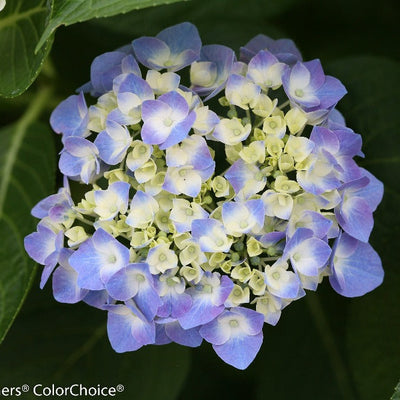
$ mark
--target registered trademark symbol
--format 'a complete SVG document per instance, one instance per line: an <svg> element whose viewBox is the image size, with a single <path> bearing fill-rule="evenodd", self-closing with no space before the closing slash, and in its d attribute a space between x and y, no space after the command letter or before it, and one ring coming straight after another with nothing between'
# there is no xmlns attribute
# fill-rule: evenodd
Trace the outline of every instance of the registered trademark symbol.
<svg viewBox="0 0 400 400"><path fill-rule="evenodd" d="M120 391L120 393L124 391L124 385L120 384L116 386L116 388L119 393Z"/></svg>

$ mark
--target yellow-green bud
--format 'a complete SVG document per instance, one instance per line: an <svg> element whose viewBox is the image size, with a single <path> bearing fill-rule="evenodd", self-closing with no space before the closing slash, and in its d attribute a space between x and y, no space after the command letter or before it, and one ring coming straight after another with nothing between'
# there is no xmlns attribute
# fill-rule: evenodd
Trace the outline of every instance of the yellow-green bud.
<svg viewBox="0 0 400 400"><path fill-rule="evenodd" d="M248 287L243 288L238 285L235 285L228 298L228 300L236 306L241 304L244 303L248 303L250 298L250 291Z"/></svg>
<svg viewBox="0 0 400 400"><path fill-rule="evenodd" d="M262 253L263 250L261 246L261 243L254 238L255 237L250 237L247 242L246 244L247 248L247 252L250 257L258 256L258 255Z"/></svg>
<svg viewBox="0 0 400 400"><path fill-rule="evenodd" d="M229 274L232 268L232 262L230 260L226 260L228 261L223 262L220 267L222 271L228 274Z"/></svg>
<svg viewBox="0 0 400 400"><path fill-rule="evenodd" d="M264 132L260 129L259 128L255 128L253 134L254 140L259 141L265 140L266 136Z"/></svg>
<svg viewBox="0 0 400 400"><path fill-rule="evenodd" d="M86 232L82 226L75 226L65 232L65 236L69 239L68 241L68 245L69 247L73 247L78 245L85 241L88 237L87 233Z"/></svg>
<svg viewBox="0 0 400 400"><path fill-rule="evenodd" d="M306 117L304 112L298 108L291 108L286 114L284 118L287 125L291 134L295 134L299 132L303 129L307 122L307 117Z"/></svg>
<svg viewBox="0 0 400 400"><path fill-rule="evenodd" d="M226 256L226 254L224 253L219 252L215 253L212 253L209 259L209 262L210 266L214 267L214 268L219 266L225 260Z"/></svg>
<svg viewBox="0 0 400 400"><path fill-rule="evenodd" d="M231 277L240 281L241 282L247 282L252 276L253 272L249 266L247 265L238 265L232 270L231 275Z"/></svg>
<svg viewBox="0 0 400 400"><path fill-rule="evenodd" d="M230 106L230 104L226 97L224 95L222 98L221 96L218 100L218 102L219 102L221 106L226 107Z"/></svg>
<svg viewBox="0 0 400 400"><path fill-rule="evenodd" d="M136 232L132 232L131 238L131 242L130 243L133 248L135 248L143 246L148 240L147 233L146 233L143 231L134 231Z"/></svg>
<svg viewBox="0 0 400 400"><path fill-rule="evenodd" d="M259 296L264 294L266 286L264 274L260 271L258 270L254 270L252 276L249 281L249 285L251 288L253 292L253 294Z"/></svg>
<svg viewBox="0 0 400 400"><path fill-rule="evenodd" d="M288 154L282 154L279 159L278 162L278 166L281 172L286 173L287 173L293 170L294 168L294 161L293 157Z"/></svg>

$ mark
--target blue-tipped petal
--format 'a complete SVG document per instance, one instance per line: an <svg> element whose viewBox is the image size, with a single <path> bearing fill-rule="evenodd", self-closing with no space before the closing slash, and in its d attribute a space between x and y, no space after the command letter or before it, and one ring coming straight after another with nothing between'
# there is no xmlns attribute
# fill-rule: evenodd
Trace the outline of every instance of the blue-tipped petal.
<svg viewBox="0 0 400 400"><path fill-rule="evenodd" d="M80 245L79 249L72 254L69 260L70 264L78 273L78 285L82 288L93 290L100 290L104 288L104 285L113 274L127 265L129 260L129 250L101 228L96 230L92 237L88 239Z"/></svg>
<svg viewBox="0 0 400 400"><path fill-rule="evenodd" d="M311 230L304 228L299 228L290 240L286 244L284 256L286 255L290 257L290 260L294 269L307 276L317 276L319 269L326 265L327 262L331 253L331 249L328 244L324 242L324 241L313 236L313 232Z"/></svg>
<svg viewBox="0 0 400 400"><path fill-rule="evenodd" d="M165 324L165 331L167 336L173 341L181 345L191 347L197 347L201 345L203 339L199 333L199 328L197 327L189 329L183 329L178 321Z"/></svg>
<svg viewBox="0 0 400 400"><path fill-rule="evenodd" d="M83 93L81 92L77 95L72 95L58 105L52 113L50 119L50 123L53 130L57 133L61 133L65 135L65 137L72 136L79 136L84 137L88 135L89 131L87 130L88 116L88 111Z"/></svg>
<svg viewBox="0 0 400 400"><path fill-rule="evenodd" d="M263 334L261 331L259 334L252 336L239 336L232 339L221 345L214 345L212 346L217 355L226 363L233 366L238 369L243 370L247 368L252 362L254 360L260 349L263 341Z"/></svg>
<svg viewBox="0 0 400 400"><path fill-rule="evenodd" d="M208 298L197 297L193 299L193 303L191 309L182 316L178 318L178 320L184 329L189 329L208 323L221 313L222 313L225 307L223 305L217 306L213 305Z"/></svg>
<svg viewBox="0 0 400 400"><path fill-rule="evenodd" d="M202 43L197 29L194 25L188 22L184 22L167 28L160 32L156 37L162 40L168 45L170 49L172 54L179 54L185 50L191 49L195 54L199 55ZM189 64L196 59L194 58Z"/></svg>
<svg viewBox="0 0 400 400"><path fill-rule="evenodd" d="M181 142L187 137L190 130L196 118L196 114L192 111L186 118L174 126L170 133L168 137L159 147L162 151L169 147Z"/></svg>
<svg viewBox="0 0 400 400"><path fill-rule="evenodd" d="M142 317L138 311L134 311L134 307L130 307L123 305L114 305L108 307L108 316L107 331L110 342L114 350L119 353L123 352L136 350L144 345L154 343L155 339L155 327L154 323L149 323Z"/></svg>
<svg viewBox="0 0 400 400"><path fill-rule="evenodd" d="M357 192L357 196L367 199L370 208L372 212L376 210L377 206L379 205L382 200L383 196L383 183L380 181L373 175L368 171L362 168L361 167L362 174L369 179L369 183L361 188Z"/></svg>
<svg viewBox="0 0 400 400"><path fill-rule="evenodd" d="M74 269L69 265L68 260L69 256L73 253L72 250L67 249L63 249L60 255L59 266L55 271L52 278L53 294L55 299L60 302L69 304L76 303L80 301L85 297L88 292L86 289L82 289L77 285L77 281L78 275Z"/></svg>
<svg viewBox="0 0 400 400"><path fill-rule="evenodd" d="M106 130L99 133L94 142L99 152L100 158L108 164L111 165L115 165L121 162L125 156L128 149L132 141L131 137L127 128L113 121L108 120L106 124Z"/></svg>
<svg viewBox="0 0 400 400"><path fill-rule="evenodd" d="M349 197L342 202L340 209L335 210L336 217L340 225L346 233L363 242L368 242L369 237L373 227L374 222L371 210L366 200L360 197Z"/></svg>
<svg viewBox="0 0 400 400"><path fill-rule="evenodd" d="M156 322L156 334L155 345L162 345L171 343L172 341L167 335L165 331L165 326L166 324Z"/></svg>
<svg viewBox="0 0 400 400"><path fill-rule="evenodd" d="M125 68L123 69L129 68L137 74L140 75L140 70L136 62L132 56L127 56L126 53L119 51L105 53L95 58L91 65L91 82L93 90L96 94L102 94L111 91L113 87L113 79L122 73L123 63ZM129 57L126 61L125 59Z"/></svg>
<svg viewBox="0 0 400 400"><path fill-rule="evenodd" d="M248 63L251 59L254 56L261 50L267 50L277 57L278 60L285 63L289 65L295 64L297 61L301 61L302 57L300 52L293 41L289 39L281 39L275 40L266 36L267 35L259 34L253 38L244 46L240 48L240 59Z"/></svg>
<svg viewBox="0 0 400 400"><path fill-rule="evenodd" d="M200 328L200 334L209 342L213 344L213 347L219 357L229 364L234 366L239 369L245 369L253 361L261 346L263 338L262 329L264 322L264 315L250 309L239 307L234 307L229 310L225 310L222 314L207 324Z"/></svg>
<svg viewBox="0 0 400 400"><path fill-rule="evenodd" d="M344 296L349 297L354 297L361 296L373 290L382 283L384 274L381 261L378 255L369 243L364 243L353 238L344 232L337 240L335 247L335 251L332 258L332 274L329 279L331 284L335 291Z"/></svg>
<svg viewBox="0 0 400 400"><path fill-rule="evenodd" d="M165 64L170 58L170 50L167 44L161 40L157 38L149 37L142 37L133 41L132 44L135 54L136 58L145 66L151 69L159 70L165 68Z"/></svg>
<svg viewBox="0 0 400 400"><path fill-rule="evenodd" d="M47 257L53 253L56 249L56 238L57 234L52 230L44 225L39 223L37 227L37 232L32 233L24 238L24 243L25 249L31 258L40 264L44 265Z"/></svg>

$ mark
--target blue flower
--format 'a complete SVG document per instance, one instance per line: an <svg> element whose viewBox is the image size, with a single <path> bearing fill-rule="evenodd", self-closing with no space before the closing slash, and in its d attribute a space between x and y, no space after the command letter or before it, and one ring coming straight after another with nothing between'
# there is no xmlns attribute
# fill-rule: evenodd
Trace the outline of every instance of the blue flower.
<svg viewBox="0 0 400 400"><path fill-rule="evenodd" d="M178 92L170 92L160 96L157 100L146 100L142 105L142 118L144 123L142 129L141 135L144 143L149 144L155 144L159 145L160 149L165 149L180 142L186 138L190 129L194 122L196 117L195 113L189 111L189 107L185 99Z"/></svg>
<svg viewBox="0 0 400 400"><path fill-rule="evenodd" d="M240 158L231 166L225 174L225 176L230 183L234 189L237 195L241 195L246 199L259 192L265 187L267 181L265 175L260 171L259 167L255 164L248 164Z"/></svg>
<svg viewBox="0 0 400 400"><path fill-rule="evenodd" d="M149 321L153 319L157 312L158 308L162 303L154 285L153 277L150 273L148 264L142 263L135 263L133 264L129 264L125 267L119 270L109 278L106 284L106 289L110 295L112 297L116 300L125 301L133 299L138 308Z"/></svg>
<svg viewBox="0 0 400 400"><path fill-rule="evenodd" d="M218 273L205 272L199 283L185 291L192 297L192 305L190 309L178 319L179 322L184 329L190 329L197 326L203 325L211 321L225 310L224 303L232 290L234 285L230 278L226 276L222 276Z"/></svg>
<svg viewBox="0 0 400 400"><path fill-rule="evenodd" d="M42 289L57 264L59 259L60 253L63 247L64 237L63 231L61 230L57 232L49 225L47 225L44 219L37 227L37 232L32 233L25 237L24 244L25 249L31 258L35 260L36 262L45 266L42 274L40 286Z"/></svg>
<svg viewBox="0 0 400 400"><path fill-rule="evenodd" d="M176 268L165 272L157 277L155 284L158 293L162 302L161 306L157 309L157 316L163 318L170 317L174 319L181 317L192 307L192 298L189 294L185 292L186 284L184 279L176 276Z"/></svg>
<svg viewBox="0 0 400 400"><path fill-rule="evenodd" d="M189 329L183 329L180 324L179 321L175 320L169 321L168 319L164 321L159 319L156 323L164 332L168 339L179 344L190 347L196 347L200 346L203 340L199 332L200 327L196 327Z"/></svg>
<svg viewBox="0 0 400 400"><path fill-rule="evenodd" d="M291 264L294 270L306 276L317 276L320 269L326 265L331 254L331 249L326 242L314 236L313 232L309 229L303 228L298 228L296 232L286 244L282 259L286 260L290 259Z"/></svg>
<svg viewBox="0 0 400 400"><path fill-rule="evenodd" d="M107 331L110 342L114 350L119 353L136 350L145 345L151 344L155 343L155 322L149 322L146 318L140 311L132 300L124 302L126 304L118 304L107 306L108 314Z"/></svg>
<svg viewBox="0 0 400 400"><path fill-rule="evenodd" d="M177 71L192 63L199 57L201 46L201 41L196 27L189 23L185 22L165 29L156 35L156 37L142 37L133 41L132 44L137 59L146 67L158 70L166 68L170 71Z"/></svg>
<svg viewBox="0 0 400 400"><path fill-rule="evenodd" d="M227 80L233 68L236 57L232 49L221 45L206 45L201 48L200 59L196 62L192 63L190 72L191 88L197 93L202 96L206 96L205 101L206 101L215 96L222 91Z"/></svg>
<svg viewBox="0 0 400 400"><path fill-rule="evenodd" d="M60 156L59 165L60 171L67 176L76 180L80 178L84 183L88 184L93 181L100 171L99 151L95 144L83 138L77 137L66 137L64 144L64 148Z"/></svg>
<svg viewBox="0 0 400 400"><path fill-rule="evenodd" d="M222 217L225 228L228 234L239 237L246 233L255 232L259 232L264 225L265 211L263 201L260 199L255 199L244 202L225 202L222 207Z"/></svg>
<svg viewBox="0 0 400 400"><path fill-rule="evenodd" d="M77 95L72 95L60 103L52 113L50 119L51 128L57 133L61 133L63 135L63 139L71 136L84 137L88 136L90 132L87 127L89 121L88 110L84 96L82 92Z"/></svg>
<svg viewBox="0 0 400 400"><path fill-rule="evenodd" d="M141 106L144 101L154 99L154 92L148 83L139 76L132 74L122 74L116 77L113 82L113 90L117 97L117 103L118 107L113 110L108 114L107 119L112 120L125 125L131 125L139 123L141 120Z"/></svg>
<svg viewBox="0 0 400 400"><path fill-rule="evenodd" d="M127 266L129 261L129 250L112 236L100 228L93 233L93 236L80 245L79 249L72 254L69 259L70 264L78 274L78 284L81 288L93 290L99 290L104 289L107 282L114 273Z"/></svg>
<svg viewBox="0 0 400 400"><path fill-rule="evenodd" d="M227 363L239 369L246 369L256 356L261 346L263 339L262 326L263 328L264 318L263 314L257 312L243 307L236 307L225 311L212 321L201 327L200 334L203 338L212 344L214 350L221 359Z"/></svg>
<svg viewBox="0 0 400 400"><path fill-rule="evenodd" d="M232 239L228 238L224 225L220 222L211 218L206 219L197 219L192 221L192 235L194 240L200 245L200 249L205 252L228 252L230 248L232 243Z"/></svg>
<svg viewBox="0 0 400 400"><path fill-rule="evenodd" d="M282 76L288 67L285 63L279 62L277 58L271 53L267 51L262 50L256 54L249 62L246 76L253 81L253 82L264 90L268 90L270 88L275 89L279 88L282 84Z"/></svg>
<svg viewBox="0 0 400 400"><path fill-rule="evenodd" d="M305 63L297 62L291 70L287 69L282 78L284 90L290 100L295 104L303 108L306 112L310 112L320 110L328 110L334 107L336 104L347 92L345 88L338 79L330 76L325 76L321 64L319 60L313 60Z"/></svg>
<svg viewBox="0 0 400 400"><path fill-rule="evenodd" d="M108 164L113 165L120 163L124 159L127 150L132 142L132 139L127 128L109 119L106 123L106 129L98 134L93 144L98 148L100 158Z"/></svg>

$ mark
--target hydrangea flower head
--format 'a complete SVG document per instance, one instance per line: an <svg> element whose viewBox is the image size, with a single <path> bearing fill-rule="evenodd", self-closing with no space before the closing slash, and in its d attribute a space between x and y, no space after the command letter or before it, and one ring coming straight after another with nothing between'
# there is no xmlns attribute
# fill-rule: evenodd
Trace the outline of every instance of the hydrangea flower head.
<svg viewBox="0 0 400 400"><path fill-rule="evenodd" d="M325 75L319 60L303 61L299 51L290 39L275 40L259 34L240 49L240 62L232 49L221 45L203 45L195 26L186 22L165 29L154 37L137 38L128 46L96 57L91 66L89 82L57 106L49 119L53 130L62 136L63 149L60 154L59 168L64 177L64 187L38 203L31 213L40 220L36 231L25 238L25 249L34 260L44 266L41 283L42 288L52 274L53 295L59 302L72 303L82 301L107 313L107 331L111 345L116 352L134 351L145 345L175 343L194 348L207 341L223 361L239 369L244 369L252 363L263 343L263 324L277 325L284 308L313 290L326 278L337 293L347 297L361 296L380 285L384 274L379 256L368 242L373 226L373 214L382 199L384 185L368 171L358 166L354 157L363 156L361 136L351 130L335 107L347 91L337 78ZM85 184L85 194L79 197L69 189L69 179Z"/></svg>

